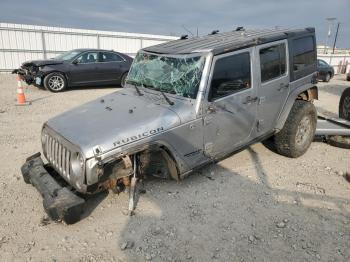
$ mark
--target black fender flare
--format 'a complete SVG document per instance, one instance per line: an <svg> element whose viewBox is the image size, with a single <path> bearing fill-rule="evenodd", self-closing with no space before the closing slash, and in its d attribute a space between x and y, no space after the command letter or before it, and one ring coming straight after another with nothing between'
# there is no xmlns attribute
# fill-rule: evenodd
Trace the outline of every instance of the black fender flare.
<svg viewBox="0 0 350 262"><path fill-rule="evenodd" d="M300 86L301 87L295 89L291 92L290 93L280 114L276 123L276 124L275 128L280 131L283 127L286 121L295 101L299 98L300 98L300 94L304 93L306 92L308 97L305 99L312 101L311 96L313 96L316 100L318 97L318 89L316 85L309 83L311 84ZM316 91L311 91L314 90Z"/></svg>

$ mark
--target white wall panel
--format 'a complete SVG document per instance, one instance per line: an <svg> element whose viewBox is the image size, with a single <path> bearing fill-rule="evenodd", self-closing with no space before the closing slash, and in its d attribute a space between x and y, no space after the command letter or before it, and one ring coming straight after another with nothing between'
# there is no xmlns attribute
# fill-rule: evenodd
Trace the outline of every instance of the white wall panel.
<svg viewBox="0 0 350 262"><path fill-rule="evenodd" d="M139 39L129 39L125 38L109 37L100 37L100 47L101 49L114 50L120 52L129 54L133 54L137 52L141 47L141 40Z"/></svg>
<svg viewBox="0 0 350 262"><path fill-rule="evenodd" d="M61 51L73 49L78 48L97 48L97 38L96 36L92 36L72 35L58 34L52 33L44 33L45 43L46 49L52 51Z"/></svg>
<svg viewBox="0 0 350 262"><path fill-rule="evenodd" d="M24 61L42 59L43 57L44 56L40 53L30 52L8 52L0 51L0 68L5 71L9 71L13 69L18 68Z"/></svg>
<svg viewBox="0 0 350 262"><path fill-rule="evenodd" d="M145 39L143 40L142 41L142 48L148 47L151 46L163 43L165 41L153 40L149 40Z"/></svg>

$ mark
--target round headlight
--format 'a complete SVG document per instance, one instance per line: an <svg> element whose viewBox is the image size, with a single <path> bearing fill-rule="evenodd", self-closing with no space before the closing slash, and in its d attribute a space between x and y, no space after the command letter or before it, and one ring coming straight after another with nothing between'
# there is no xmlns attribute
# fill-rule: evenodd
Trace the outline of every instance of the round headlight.
<svg viewBox="0 0 350 262"><path fill-rule="evenodd" d="M82 156L79 156L79 162L81 169L84 167L84 160Z"/></svg>
<svg viewBox="0 0 350 262"><path fill-rule="evenodd" d="M77 154L74 154L71 160L71 164L72 170L75 176L78 176L83 174L84 163L84 159L82 155L79 153L75 153Z"/></svg>

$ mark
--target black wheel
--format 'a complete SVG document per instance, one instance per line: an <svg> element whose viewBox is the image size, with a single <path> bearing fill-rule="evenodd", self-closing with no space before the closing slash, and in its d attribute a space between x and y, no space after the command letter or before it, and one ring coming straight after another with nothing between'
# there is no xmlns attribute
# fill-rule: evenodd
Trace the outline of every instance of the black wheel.
<svg viewBox="0 0 350 262"><path fill-rule="evenodd" d="M350 121L350 87L344 90L341 96L339 104L339 117L347 120Z"/></svg>
<svg viewBox="0 0 350 262"><path fill-rule="evenodd" d="M327 143L333 146L348 149L350 149L350 137L342 136L331 136L327 138Z"/></svg>
<svg viewBox="0 0 350 262"><path fill-rule="evenodd" d="M325 83L326 82L329 82L331 78L331 74L329 73L327 73L324 78Z"/></svg>
<svg viewBox="0 0 350 262"><path fill-rule="evenodd" d="M44 87L48 90L52 92L59 92L64 91L67 87L67 81L64 75L60 73L56 72L55 72L48 74L44 79Z"/></svg>
<svg viewBox="0 0 350 262"><path fill-rule="evenodd" d="M127 72L123 74L121 78L121 85L120 83L121 87L123 87L124 89L126 80L128 73L129 72Z"/></svg>
<svg viewBox="0 0 350 262"><path fill-rule="evenodd" d="M311 102L300 100L296 100L291 110L284 126L281 131L274 136L274 144L277 152L282 155L289 157L294 158L298 157L302 155L306 152L314 138L316 128L317 118L317 113L315 107Z"/></svg>

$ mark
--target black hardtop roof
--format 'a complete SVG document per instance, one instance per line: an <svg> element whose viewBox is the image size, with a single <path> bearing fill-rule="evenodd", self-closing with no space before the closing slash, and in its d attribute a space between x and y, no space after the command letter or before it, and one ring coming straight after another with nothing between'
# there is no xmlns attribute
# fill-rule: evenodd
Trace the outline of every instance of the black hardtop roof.
<svg viewBox="0 0 350 262"><path fill-rule="evenodd" d="M315 30L314 28L307 28L303 29L269 29L247 30L234 31L214 34L186 39L181 39L168 42L157 45L144 48L143 50L149 52L161 54L186 54L205 51L214 53L214 55L227 52L238 49L288 38L300 35L301 36L307 34L314 34Z"/></svg>

